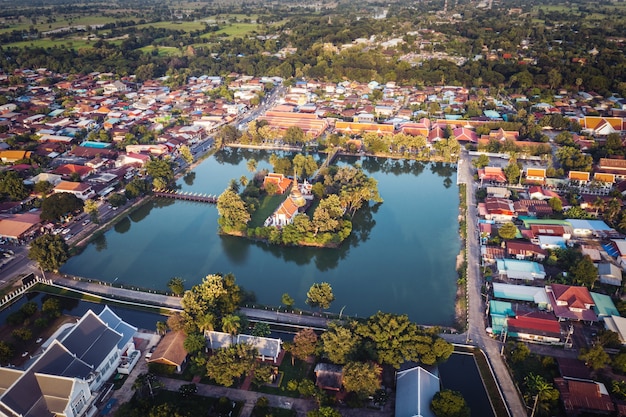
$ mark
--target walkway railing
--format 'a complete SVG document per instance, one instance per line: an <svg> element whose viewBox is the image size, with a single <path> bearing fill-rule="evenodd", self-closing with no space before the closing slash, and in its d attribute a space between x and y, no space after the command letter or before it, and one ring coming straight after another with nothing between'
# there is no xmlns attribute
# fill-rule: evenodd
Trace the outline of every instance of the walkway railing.
<svg viewBox="0 0 626 417"><path fill-rule="evenodd" d="M34 286L39 283L44 283L49 285L53 284L51 280L47 279L31 274L30 280L29 277L22 279L23 284L18 288L3 297L0 301L0 310L9 305L21 297L27 291ZM23 282L28 281L25 283Z"/></svg>
<svg viewBox="0 0 626 417"><path fill-rule="evenodd" d="M216 195L205 194L188 192L183 192L175 190L164 190L160 189L154 191L153 194L155 197L168 198L187 201L200 202L212 204L216 204L217 202L218 196Z"/></svg>

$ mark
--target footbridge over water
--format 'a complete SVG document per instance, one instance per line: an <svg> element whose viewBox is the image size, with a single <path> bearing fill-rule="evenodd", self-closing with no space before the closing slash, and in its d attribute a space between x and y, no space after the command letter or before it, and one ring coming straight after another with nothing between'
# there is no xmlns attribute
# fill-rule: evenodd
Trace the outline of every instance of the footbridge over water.
<svg viewBox="0 0 626 417"><path fill-rule="evenodd" d="M178 200L198 202L213 204L217 203L218 196L216 195L205 194L188 192L184 192L177 190L156 190L152 193L155 197L176 199Z"/></svg>

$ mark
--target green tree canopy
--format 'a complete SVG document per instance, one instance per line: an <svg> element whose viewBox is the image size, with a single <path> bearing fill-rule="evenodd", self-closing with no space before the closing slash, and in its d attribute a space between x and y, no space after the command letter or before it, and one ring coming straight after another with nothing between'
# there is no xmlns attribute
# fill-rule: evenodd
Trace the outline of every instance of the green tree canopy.
<svg viewBox="0 0 626 417"><path fill-rule="evenodd" d="M311 329L303 329L298 332L294 337L293 342L290 349L292 357L292 365L294 357L301 360L306 360L309 356L314 354L316 350L318 338L316 333Z"/></svg>
<svg viewBox="0 0 626 417"><path fill-rule="evenodd" d="M330 323L326 332L321 335L322 345L322 349L324 353L330 361L336 364L345 364L354 356L361 341L361 338L349 327L340 326L336 323Z"/></svg>
<svg viewBox="0 0 626 417"><path fill-rule="evenodd" d="M382 364L388 364L397 368L406 361L415 361L430 365L446 360L453 351L453 347L435 334L431 334L421 329L414 323L409 320L407 315L399 315L379 312L368 319L367 323L358 324L356 332L368 343L373 344L375 355L373 359Z"/></svg>
<svg viewBox="0 0 626 417"><path fill-rule="evenodd" d="M62 192L53 194L44 199L41 206L42 210L40 217L43 221L58 221L64 216L75 211L82 211L84 204L83 200L82 200L71 193Z"/></svg>
<svg viewBox="0 0 626 417"><path fill-rule="evenodd" d="M514 239L517 234L518 230L516 226L511 222L507 222L502 225L498 230L498 235L503 239L510 240Z"/></svg>
<svg viewBox="0 0 626 417"><path fill-rule="evenodd" d="M472 164L475 168L480 169L481 169L489 165L490 161L489 157L485 154L480 154L477 159L472 160Z"/></svg>
<svg viewBox="0 0 626 417"><path fill-rule="evenodd" d="M58 271L61 266L69 259L69 249L65 241L60 235L45 234L38 237L32 241L28 255L30 259L37 261L42 269L48 271Z"/></svg>
<svg viewBox="0 0 626 417"><path fill-rule="evenodd" d="M226 348L218 349L209 359L206 366L207 371L207 375L217 383L224 386L229 387L233 385L237 379L248 373L254 366L256 355L256 350L248 344L243 343L232 345Z"/></svg>
<svg viewBox="0 0 626 417"><path fill-rule="evenodd" d="M430 407L434 414L438 417L470 417L471 413L462 394L456 391L444 389L436 393L431 402Z"/></svg>
<svg viewBox="0 0 626 417"><path fill-rule="evenodd" d="M155 188L165 188L174 181L174 172L172 166L170 162L166 160L156 159L152 159L145 164L146 173L151 177L152 177Z"/></svg>
<svg viewBox="0 0 626 417"><path fill-rule="evenodd" d="M23 181L15 171L6 171L1 173L0 174L0 194L6 197L12 201L20 201L28 196L29 192L25 185Z"/></svg>
<svg viewBox="0 0 626 417"><path fill-rule="evenodd" d="M218 223L221 229L227 232L232 231L241 231L245 230L247 224L250 220L251 216L247 209L246 205L240 196L236 192L229 188L228 187L218 198L217 203L218 215L219 213Z"/></svg>
<svg viewBox="0 0 626 417"><path fill-rule="evenodd" d="M167 286L175 295L181 295L185 292L184 285L184 281L182 278L178 277L173 277L168 281Z"/></svg>
<svg viewBox="0 0 626 417"><path fill-rule="evenodd" d="M333 302L335 298L333 293L332 288L329 283L323 282L321 283L315 283L312 285L307 293L307 298L306 303L314 307L318 307L321 309L325 309L329 308L331 303Z"/></svg>
<svg viewBox="0 0 626 417"><path fill-rule="evenodd" d="M583 361L589 366L591 366L594 370L598 370L603 368L610 364L611 360L609 356L601 345L598 344L589 349L581 349L581 353L580 353L578 358Z"/></svg>
<svg viewBox="0 0 626 417"><path fill-rule="evenodd" d="M364 398L374 394L381 386L381 380L382 368L378 365L372 362L362 363L364 362L348 362L343 368L343 385L347 391L356 393L360 397Z"/></svg>
<svg viewBox="0 0 626 417"><path fill-rule="evenodd" d="M586 255L581 258L571 267L570 272L575 283L586 286L593 289L595 283L598 277L598 271L590 257Z"/></svg>

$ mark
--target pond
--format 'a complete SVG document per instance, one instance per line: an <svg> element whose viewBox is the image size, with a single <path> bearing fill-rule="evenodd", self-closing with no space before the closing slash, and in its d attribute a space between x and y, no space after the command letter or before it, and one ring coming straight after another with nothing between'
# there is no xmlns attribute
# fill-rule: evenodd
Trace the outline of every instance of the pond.
<svg viewBox="0 0 626 417"><path fill-rule="evenodd" d="M183 277L188 288L212 273L234 273L238 284L254 292L259 303L277 306L284 292L296 299L296 307L305 308L306 293L313 282L330 282L336 298L330 310L352 316L364 317L382 311L408 315L413 320L422 324L452 325L454 321L454 306L456 287L456 257L461 249L458 228L458 188L456 184L456 168L450 165L374 158L343 158L338 164L360 163L368 174L377 179L383 203L362 209L354 218L353 235L338 249L279 247L217 234L217 209L212 205L160 199L154 200L137 209L67 262L62 269L63 273L149 288L164 290L171 277ZM233 178L253 177L246 167L247 159L257 159L259 169L269 167L269 153L227 149L206 160L179 182L182 190L219 195Z"/></svg>

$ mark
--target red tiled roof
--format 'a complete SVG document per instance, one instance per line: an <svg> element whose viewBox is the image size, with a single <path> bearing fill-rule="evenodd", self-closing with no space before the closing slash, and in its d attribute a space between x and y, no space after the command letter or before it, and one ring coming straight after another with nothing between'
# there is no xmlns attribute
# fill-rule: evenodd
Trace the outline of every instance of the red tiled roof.
<svg viewBox="0 0 626 417"><path fill-rule="evenodd" d="M579 381L560 378L555 378L554 381L561 395L564 406L567 412L582 410L587 410L607 412L614 411L615 407L610 397L601 393L598 383L589 381Z"/></svg>
<svg viewBox="0 0 626 417"><path fill-rule="evenodd" d="M559 323L553 315L552 318L545 317L545 318L523 316L514 318L508 318L507 321L508 332L519 332L533 334L538 334L546 336L560 337L561 333L561 328Z"/></svg>

